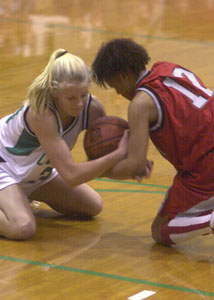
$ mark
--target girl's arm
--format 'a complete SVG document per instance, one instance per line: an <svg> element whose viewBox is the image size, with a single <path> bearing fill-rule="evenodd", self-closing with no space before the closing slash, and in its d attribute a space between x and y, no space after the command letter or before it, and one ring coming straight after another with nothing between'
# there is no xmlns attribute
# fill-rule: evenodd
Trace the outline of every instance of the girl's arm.
<svg viewBox="0 0 214 300"><path fill-rule="evenodd" d="M129 136L128 147L128 155L105 173L101 176L118 179L126 179L133 178L139 180L143 177L148 177L152 169L153 163L147 159L147 155L149 138L149 124L157 121L157 109L152 99L149 95L144 92L139 92L132 101L129 106L128 116L130 132Z"/></svg>
<svg viewBox="0 0 214 300"><path fill-rule="evenodd" d="M58 132L58 127L56 119L54 115L50 110L46 110L37 118L32 112L29 108L27 115L27 121L30 128L36 135L42 147L50 160L52 164L58 171L62 178L73 187L91 180L94 178L99 176L104 173L115 164L125 157L127 150L127 142L124 137L124 142L120 143L118 149L111 153L107 155L96 160L86 162L76 163L73 161L70 150L65 142ZM99 110L97 110L99 116L100 113Z"/></svg>

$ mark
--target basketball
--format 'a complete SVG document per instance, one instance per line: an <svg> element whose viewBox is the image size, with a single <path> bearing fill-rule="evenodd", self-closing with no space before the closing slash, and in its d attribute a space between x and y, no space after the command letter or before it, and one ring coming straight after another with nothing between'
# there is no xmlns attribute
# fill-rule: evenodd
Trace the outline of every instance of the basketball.
<svg viewBox="0 0 214 300"><path fill-rule="evenodd" d="M125 130L128 129L128 122L125 120L116 116L104 116L94 121L92 125L88 128L84 136L84 140L83 140L85 152L89 160L93 160L103 156L117 149L119 142L122 137Z"/></svg>

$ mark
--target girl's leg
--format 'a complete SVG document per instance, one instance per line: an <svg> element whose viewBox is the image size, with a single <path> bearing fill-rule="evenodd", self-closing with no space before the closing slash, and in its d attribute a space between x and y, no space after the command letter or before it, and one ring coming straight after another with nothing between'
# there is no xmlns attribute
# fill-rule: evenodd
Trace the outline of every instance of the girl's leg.
<svg viewBox="0 0 214 300"><path fill-rule="evenodd" d="M94 216L98 214L102 209L102 200L98 193L86 184L82 184L78 186L73 188L62 179L60 175L58 175L52 180L46 184L39 188L30 195L30 199L39 201L44 202L57 211L69 216L76 215Z"/></svg>
<svg viewBox="0 0 214 300"><path fill-rule="evenodd" d="M168 246L175 244L181 243L192 239L198 236L208 234L212 232L214 213L213 214L214 206L214 197L200 202L196 201L198 194L186 188L176 181L174 182L161 206L159 211L152 225L152 235L154 240L158 243Z"/></svg>
<svg viewBox="0 0 214 300"><path fill-rule="evenodd" d="M172 185L168 191L164 200L160 207L159 211L152 225L152 235L155 241L161 244L168 246L190 240L198 236L208 234L211 232L213 211L214 209L214 198L213 193L214 189L213 174L213 169L209 166L213 166L214 158L213 152L204 159L201 160L193 173L187 172L178 172L175 177Z"/></svg>
<svg viewBox="0 0 214 300"><path fill-rule="evenodd" d="M21 188L17 184L13 184L1 190L0 191L0 235L7 238L11 239L20 240L24 240L29 238L35 233L36 229L36 222L31 208L28 200Z"/></svg>
<svg viewBox="0 0 214 300"><path fill-rule="evenodd" d="M167 222L167 217L164 218L159 215L157 215L152 225L152 235L154 240L159 243L163 245L170 246L174 244L178 244L192 239L199 236L208 234L212 232L211 225L211 221L212 211L208 211L198 216L192 216L183 214L182 216L178 215L173 219Z"/></svg>

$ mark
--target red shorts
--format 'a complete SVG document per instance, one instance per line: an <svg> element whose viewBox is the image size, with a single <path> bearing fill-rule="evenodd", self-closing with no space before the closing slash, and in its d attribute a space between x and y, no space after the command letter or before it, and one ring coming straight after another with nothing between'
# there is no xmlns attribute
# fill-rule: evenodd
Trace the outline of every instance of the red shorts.
<svg viewBox="0 0 214 300"><path fill-rule="evenodd" d="M173 219L178 213L182 213L201 202L210 199L214 194L214 152L211 152L202 158L195 164L194 169L190 172L178 172L175 177L172 185L168 191L166 198L163 203L160 209L159 213L161 217L168 215L168 220Z"/></svg>

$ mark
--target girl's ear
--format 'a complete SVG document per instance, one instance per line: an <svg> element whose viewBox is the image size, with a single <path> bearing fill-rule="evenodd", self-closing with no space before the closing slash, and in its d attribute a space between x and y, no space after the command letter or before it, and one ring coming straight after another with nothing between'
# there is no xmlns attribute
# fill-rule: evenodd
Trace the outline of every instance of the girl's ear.
<svg viewBox="0 0 214 300"><path fill-rule="evenodd" d="M56 87L52 87L50 90L51 95L53 98L57 98L58 96L58 89Z"/></svg>

